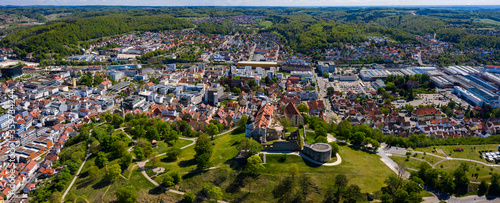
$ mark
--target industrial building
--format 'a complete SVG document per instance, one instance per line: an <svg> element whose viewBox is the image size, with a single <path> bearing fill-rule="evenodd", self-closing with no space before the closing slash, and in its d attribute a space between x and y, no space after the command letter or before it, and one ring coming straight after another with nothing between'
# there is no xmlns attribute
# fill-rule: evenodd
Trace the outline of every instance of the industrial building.
<svg viewBox="0 0 500 203"><path fill-rule="evenodd" d="M456 75L460 74L461 75L476 74L480 73L480 71L472 67L468 66L449 66L443 68L444 72L451 75Z"/></svg>
<svg viewBox="0 0 500 203"><path fill-rule="evenodd" d="M483 100L470 92L467 90L459 86L455 86L453 92L453 93L462 98L468 102L476 106L481 106L484 104L484 100Z"/></svg>
<svg viewBox="0 0 500 203"><path fill-rule="evenodd" d="M237 67L240 68L240 66L250 66L254 68L259 67L268 69L272 67L278 67L278 66L277 62L271 62L253 61L240 61L237 63Z"/></svg>
<svg viewBox="0 0 500 203"><path fill-rule="evenodd" d="M1 78L14 78L19 76L23 74L23 66L19 65L16 66L3 68L0 69L2 75Z"/></svg>
<svg viewBox="0 0 500 203"><path fill-rule="evenodd" d="M386 79L388 75L392 75L390 74L392 73L386 70L376 70L370 69L372 70L361 70L359 76L362 80L367 81L374 81L378 79L382 79L382 80Z"/></svg>
<svg viewBox="0 0 500 203"><path fill-rule="evenodd" d="M436 85L437 87L442 88L451 88L453 87L453 83L454 81L452 79L446 78L442 76L434 76L430 78Z"/></svg>

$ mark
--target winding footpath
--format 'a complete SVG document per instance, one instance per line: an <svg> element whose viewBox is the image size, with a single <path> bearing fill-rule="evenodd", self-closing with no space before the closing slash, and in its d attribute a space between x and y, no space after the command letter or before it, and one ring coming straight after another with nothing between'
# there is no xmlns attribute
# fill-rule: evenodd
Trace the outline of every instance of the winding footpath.
<svg viewBox="0 0 500 203"><path fill-rule="evenodd" d="M67 195L73 185L76 181L87 160L91 155L90 151L88 150L87 149L87 154L83 162L79 168L75 176L70 184L66 190L63 194L61 198L61 203L63 203L66 195ZM92 135L92 130L96 127L101 125L105 123L101 123L96 125L89 131L89 135Z"/></svg>
<svg viewBox="0 0 500 203"><path fill-rule="evenodd" d="M185 193L181 191L170 189L162 186L154 180L146 173L146 169L145 166L153 157L151 158L141 162L137 162L137 164L140 168L141 172L146 178L146 179L157 187L159 187L165 190L165 191L181 195L184 195ZM192 146L196 143L196 138L189 138L179 137L179 139L188 140L192 141L193 142L189 144L180 148L181 150ZM218 134L213 137L217 137L225 134L231 132L237 128L233 128ZM198 200L199 199L205 200L206 198L201 196L197 196ZM158 155L154 157L157 157L163 156L167 153L163 153ZM216 167L212 167L207 169L201 169L204 170L208 170L218 168ZM225 203L224 201L218 200L218 202ZM192 172L187 172L189 173L196 172L194 171L190 171Z"/></svg>

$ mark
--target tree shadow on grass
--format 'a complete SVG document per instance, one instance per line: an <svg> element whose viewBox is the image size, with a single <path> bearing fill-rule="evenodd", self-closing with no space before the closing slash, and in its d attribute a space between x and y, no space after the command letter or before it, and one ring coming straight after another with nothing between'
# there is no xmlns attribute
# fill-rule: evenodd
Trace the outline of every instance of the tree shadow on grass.
<svg viewBox="0 0 500 203"><path fill-rule="evenodd" d="M178 161L170 158L166 157L160 160L162 161L160 162L171 163L176 161Z"/></svg>
<svg viewBox="0 0 500 203"><path fill-rule="evenodd" d="M165 191L165 189L161 188L163 187L158 186L154 188L149 190L148 193L148 194L155 195L159 195L164 193Z"/></svg>
<svg viewBox="0 0 500 203"><path fill-rule="evenodd" d="M85 179L80 179L83 181L78 182L77 187L76 185L77 189L85 188L89 185L93 183L93 181L89 178Z"/></svg>
<svg viewBox="0 0 500 203"><path fill-rule="evenodd" d="M301 157L305 164L309 167L314 167L314 168L322 166L323 165L314 164L316 163L311 162L303 157Z"/></svg>
<svg viewBox="0 0 500 203"><path fill-rule="evenodd" d="M200 174L208 172L210 170L205 170L201 169L199 170L195 170L197 171L190 172L182 176L182 179L188 179Z"/></svg>
<svg viewBox="0 0 500 203"><path fill-rule="evenodd" d="M196 161L193 157L193 159L180 161L178 165L181 167L187 167L191 166L196 165Z"/></svg>
<svg viewBox="0 0 500 203"><path fill-rule="evenodd" d="M227 187L225 191L229 193L235 193L240 191L243 186L244 186L243 181L247 175L243 173L239 173L235 178L231 184Z"/></svg>
<svg viewBox="0 0 500 203"><path fill-rule="evenodd" d="M103 187L109 186L112 182L108 180L105 179L107 178L103 178L103 179L92 186L92 188L97 190L100 189L105 188Z"/></svg>

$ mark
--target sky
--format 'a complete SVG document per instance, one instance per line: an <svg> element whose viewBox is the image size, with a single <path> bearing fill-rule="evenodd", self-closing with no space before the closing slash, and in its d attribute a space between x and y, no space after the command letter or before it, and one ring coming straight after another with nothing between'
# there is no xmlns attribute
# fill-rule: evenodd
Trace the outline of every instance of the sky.
<svg viewBox="0 0 500 203"><path fill-rule="evenodd" d="M20 6L35 5L73 6L76 5L115 5L138 6L280 6L284 7L307 6L328 6L332 7L337 6L394 6L417 5L492 5L500 5L500 0L415 0L0 0L0 5L16 5Z"/></svg>

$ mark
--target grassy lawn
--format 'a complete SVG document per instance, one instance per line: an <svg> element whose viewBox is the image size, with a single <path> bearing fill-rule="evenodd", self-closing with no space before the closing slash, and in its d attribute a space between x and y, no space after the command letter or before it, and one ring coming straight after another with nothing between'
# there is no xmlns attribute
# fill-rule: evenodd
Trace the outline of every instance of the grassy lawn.
<svg viewBox="0 0 500 203"><path fill-rule="evenodd" d="M426 163L422 161L419 161L422 159L417 160L410 158L407 162L405 156L391 156L390 158L396 162L396 163L404 165L406 168L417 169L418 169L418 166L422 163Z"/></svg>
<svg viewBox="0 0 500 203"><path fill-rule="evenodd" d="M384 184L385 178L393 172L382 163L377 155L368 153L345 146L340 146L340 154L343 160L342 164L333 167L319 166L306 161L301 157L293 155L287 155L285 161L281 160L283 155L278 155L266 154L267 162L264 169L260 171L260 175L253 179L251 193L249 193L250 187L243 179L242 175L237 175L237 170L233 169L221 173L222 169L216 169L201 173L185 175L182 182L177 186L180 190L197 192L201 190L204 183L212 182L220 187L224 193L224 200L229 200L237 202L276 202L277 200L273 196L271 191L276 187L282 178L289 175L287 168L292 164L296 164L299 168L299 174L307 174L311 179L311 190L307 196L306 202L322 202L327 186L334 184L335 176L339 174L345 174L349 180L349 184L357 184L362 190L362 192L374 192L380 189ZM220 182L220 174L227 174L224 180Z"/></svg>
<svg viewBox="0 0 500 203"><path fill-rule="evenodd" d="M308 143L316 143L315 138L316 138L316 134L313 132L308 132L306 131L305 141Z"/></svg>
<svg viewBox="0 0 500 203"><path fill-rule="evenodd" d="M497 151L498 149L498 144L489 144L485 145L458 145L440 146L436 146L436 149L443 149L449 155L451 152L451 157L456 158L460 158L476 160L481 161L487 163L484 159L480 159L479 156L480 156L479 151L483 151L488 150ZM433 147L428 147L424 148L417 148L416 151L420 151L428 153L432 153L433 149ZM462 148L465 150L462 152L453 152L453 150L458 148ZM441 156L445 156L440 153L433 153Z"/></svg>
<svg viewBox="0 0 500 203"><path fill-rule="evenodd" d="M467 173L468 176L471 181L480 181L484 179L485 180L489 181L491 177L490 173L492 167L488 167L481 164L471 162L454 160L448 160L442 162L437 165L436 164L436 169L446 171L451 174L455 169L459 167L461 163L465 162L467 163L469 167L469 171ZM478 173L478 177L476 180L476 177L472 177L472 174L476 174L474 173ZM498 173L500 172L500 170L495 170L499 168L497 168L492 171ZM477 170L479 167L479 171Z"/></svg>
<svg viewBox="0 0 500 203"><path fill-rule="evenodd" d="M168 144L163 141L158 141L157 143L157 147L153 148L153 151L157 152L159 154L165 153L169 146L168 145ZM187 145L192 143L192 141L188 140L179 139L175 142L174 146L180 148Z"/></svg>
<svg viewBox="0 0 500 203"><path fill-rule="evenodd" d="M261 21L259 24L259 25L264 26L265 26L266 28L271 26L274 24L270 21Z"/></svg>
<svg viewBox="0 0 500 203"><path fill-rule="evenodd" d="M353 149L347 146L340 146L339 153L342 158L342 164L337 166L329 167L324 166L320 167L314 164L307 162L300 157L291 155L283 162L280 162L281 155L266 155L267 160L266 167L262 174L271 174L279 177L288 175L286 168L292 163L299 165L299 173L304 173L309 174L317 185L325 186L334 184L335 176L339 174L343 174L347 176L350 184L356 184L361 188L362 192L374 192L380 189L384 184L384 181L392 172L387 166L380 161L380 157L374 154L370 154L362 151Z"/></svg>
<svg viewBox="0 0 500 203"><path fill-rule="evenodd" d="M228 161L234 158L238 153L237 147L239 142L245 137L244 133L233 135L228 133L221 136L217 137L213 140L214 144L213 150L214 149L211 159L211 166L220 166L224 164L228 164ZM167 157L165 156L160 157L161 162L156 165L158 167L162 167L166 169L165 176L171 171L178 171L182 173L187 173L185 172L196 170L196 163L194 159L194 155L196 154L194 150L194 145L184 149L183 149L177 161L172 162L165 159ZM146 164L146 168L152 168L152 164L153 163L149 162ZM157 179L163 175L159 176L154 178Z"/></svg>
<svg viewBox="0 0 500 203"><path fill-rule="evenodd" d="M490 19L474 19L476 20L480 21L479 22L491 24L498 25L500 25L500 22L498 21L497 21Z"/></svg>
<svg viewBox="0 0 500 203"><path fill-rule="evenodd" d="M299 128L297 127L289 127L286 129L286 133L290 133L295 131Z"/></svg>
<svg viewBox="0 0 500 203"><path fill-rule="evenodd" d="M335 176L339 174L345 174L349 180L349 184L357 184L362 190L362 192L374 192L379 190L384 185L384 181L392 172L386 165L382 163L377 155L368 153L345 146L340 146L340 154L343 160L342 164L333 167L319 166L309 162L298 156L292 155L288 155L285 161L280 160L283 155L272 155L268 154L266 157L267 161L265 168L260 171L260 175L254 177L250 187L247 182L243 182L244 177L237 172L242 168L228 168L226 164L237 154L237 143L244 138L244 134L232 135L227 134L214 139L214 152L211 158L212 166L216 166L223 167L203 172L190 174L183 173L183 180L173 188L183 191L192 191L196 193L202 189L204 183L213 183L221 188L224 194L222 200L240 202L277 202L271 192L284 176L289 176L287 169L290 164L296 164L299 168L299 174L307 174L311 179L311 191L307 197L307 201L314 202L318 202L322 201L328 185L333 185L335 180ZM192 146L183 150L177 162L167 162L163 161L157 165L167 168L165 175L174 170L178 170L182 173L196 169L196 165L193 159L195 153ZM146 167L151 166L149 162Z"/></svg>

